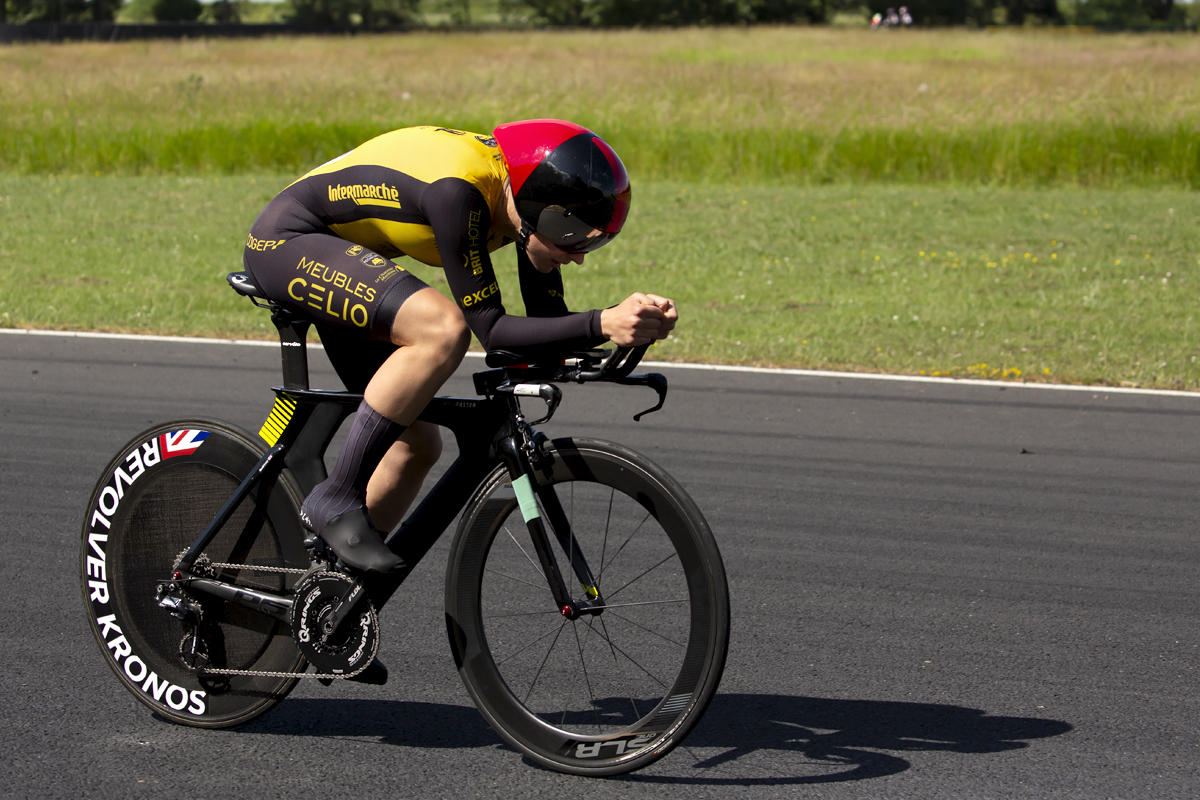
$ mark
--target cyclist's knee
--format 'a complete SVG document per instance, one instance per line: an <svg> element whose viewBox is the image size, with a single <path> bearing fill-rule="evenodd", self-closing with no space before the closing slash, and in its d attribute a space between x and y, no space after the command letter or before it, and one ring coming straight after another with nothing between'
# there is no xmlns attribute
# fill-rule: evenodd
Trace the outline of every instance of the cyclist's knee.
<svg viewBox="0 0 1200 800"><path fill-rule="evenodd" d="M469 346L471 338L471 332L461 313L455 307L455 314L446 317L444 328L439 332L445 352L456 366L461 362Z"/></svg>
<svg viewBox="0 0 1200 800"><path fill-rule="evenodd" d="M461 312L455 304L435 290L430 289L413 295L402 308L393 325L392 342L399 345L427 348L439 354L446 364L453 368L461 361L469 345L471 333Z"/></svg>
<svg viewBox="0 0 1200 800"><path fill-rule="evenodd" d="M455 307L453 313L440 316L436 321L431 323L425 332L426 344L436 352L442 364L451 370L456 369L464 357L469 345L471 333L461 314Z"/></svg>
<svg viewBox="0 0 1200 800"><path fill-rule="evenodd" d="M405 432L402 438L408 446L413 467L425 473L441 458L443 447L442 440L438 426L422 422L414 422Z"/></svg>

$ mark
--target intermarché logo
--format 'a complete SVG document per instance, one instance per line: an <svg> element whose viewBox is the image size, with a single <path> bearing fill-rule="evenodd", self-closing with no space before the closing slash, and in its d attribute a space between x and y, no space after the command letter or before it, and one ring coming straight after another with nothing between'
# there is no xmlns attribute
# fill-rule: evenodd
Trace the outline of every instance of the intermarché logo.
<svg viewBox="0 0 1200 800"><path fill-rule="evenodd" d="M341 185L328 185L328 197L330 202L334 202L349 199L360 205L382 205L397 208L401 208L398 189L385 184L373 185L369 184Z"/></svg>

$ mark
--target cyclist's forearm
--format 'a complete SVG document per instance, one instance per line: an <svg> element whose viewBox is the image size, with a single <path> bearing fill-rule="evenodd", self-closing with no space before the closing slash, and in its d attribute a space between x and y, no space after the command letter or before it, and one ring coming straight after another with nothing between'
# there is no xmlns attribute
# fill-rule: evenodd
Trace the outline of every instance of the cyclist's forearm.
<svg viewBox="0 0 1200 800"><path fill-rule="evenodd" d="M486 349L518 349L552 344L570 348L590 347L604 342L599 310L569 313L562 297L561 277L557 275L534 277L526 273L536 272L530 264L522 273L522 289L531 317L519 317L506 314L494 269L485 245L486 232L490 224L490 215L481 195L472 187L445 182L428 192L439 206L434 228L446 278L454 298L472 331Z"/></svg>
<svg viewBox="0 0 1200 800"><path fill-rule="evenodd" d="M468 323L486 349L520 349L554 344L565 350L594 347L607 341L600 328L600 311L594 310L555 317L520 317L509 315L498 316L489 326L477 328L469 316Z"/></svg>

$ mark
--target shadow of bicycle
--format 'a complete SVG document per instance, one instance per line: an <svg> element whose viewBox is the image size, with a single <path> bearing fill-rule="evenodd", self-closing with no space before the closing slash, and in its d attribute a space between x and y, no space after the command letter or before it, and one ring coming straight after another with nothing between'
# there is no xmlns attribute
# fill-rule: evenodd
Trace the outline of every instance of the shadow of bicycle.
<svg viewBox="0 0 1200 800"><path fill-rule="evenodd" d="M942 752L973 754L999 753L1028 747L1032 740L1058 736L1072 730L1071 724L1056 720L988 715L985 711L958 706L922 703L829 699L762 694L723 694L716 697L700 724L660 769L623 776L620 780L708 785L782 785L840 782L884 777L907 770L912 764L899 754ZM419 702L323 699L290 699L270 714L238 729L252 734L369 737L387 745L427 748L506 747L472 707Z"/></svg>
<svg viewBox="0 0 1200 800"><path fill-rule="evenodd" d="M942 704L812 698L781 695L727 694L716 696L706 715L680 748L697 758L690 768L673 768L670 775L630 774L625 780L716 785L776 785L826 783L878 778L906 771L912 764L898 754L941 752L972 754L998 753L1029 747L1030 741L1064 734L1074 727L1063 721L1034 718L991 716L982 710Z"/></svg>

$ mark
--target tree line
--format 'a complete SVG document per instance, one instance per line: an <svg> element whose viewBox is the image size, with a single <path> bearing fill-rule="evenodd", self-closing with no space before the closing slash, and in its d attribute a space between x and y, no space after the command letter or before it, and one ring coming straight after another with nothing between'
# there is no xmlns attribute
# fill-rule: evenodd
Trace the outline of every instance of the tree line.
<svg viewBox="0 0 1200 800"><path fill-rule="evenodd" d="M1191 22L1186 8L1171 0L657 0L499 0L510 11L523 11L533 24L554 27L608 27L771 24L824 24L841 15L872 15L905 4L917 26L1050 25L1077 24L1112 30L1129 29L1184 28ZM308 29L374 29L421 26L422 0L287 0L286 19ZM124 0L0 0L0 23L112 21ZM236 0L217 0L206 7L198 0L132 0L149 4L153 19L164 22L190 22L202 18L219 22L240 22L243 5ZM440 0L441 9L449 7L451 19L461 26L471 24L470 0Z"/></svg>

